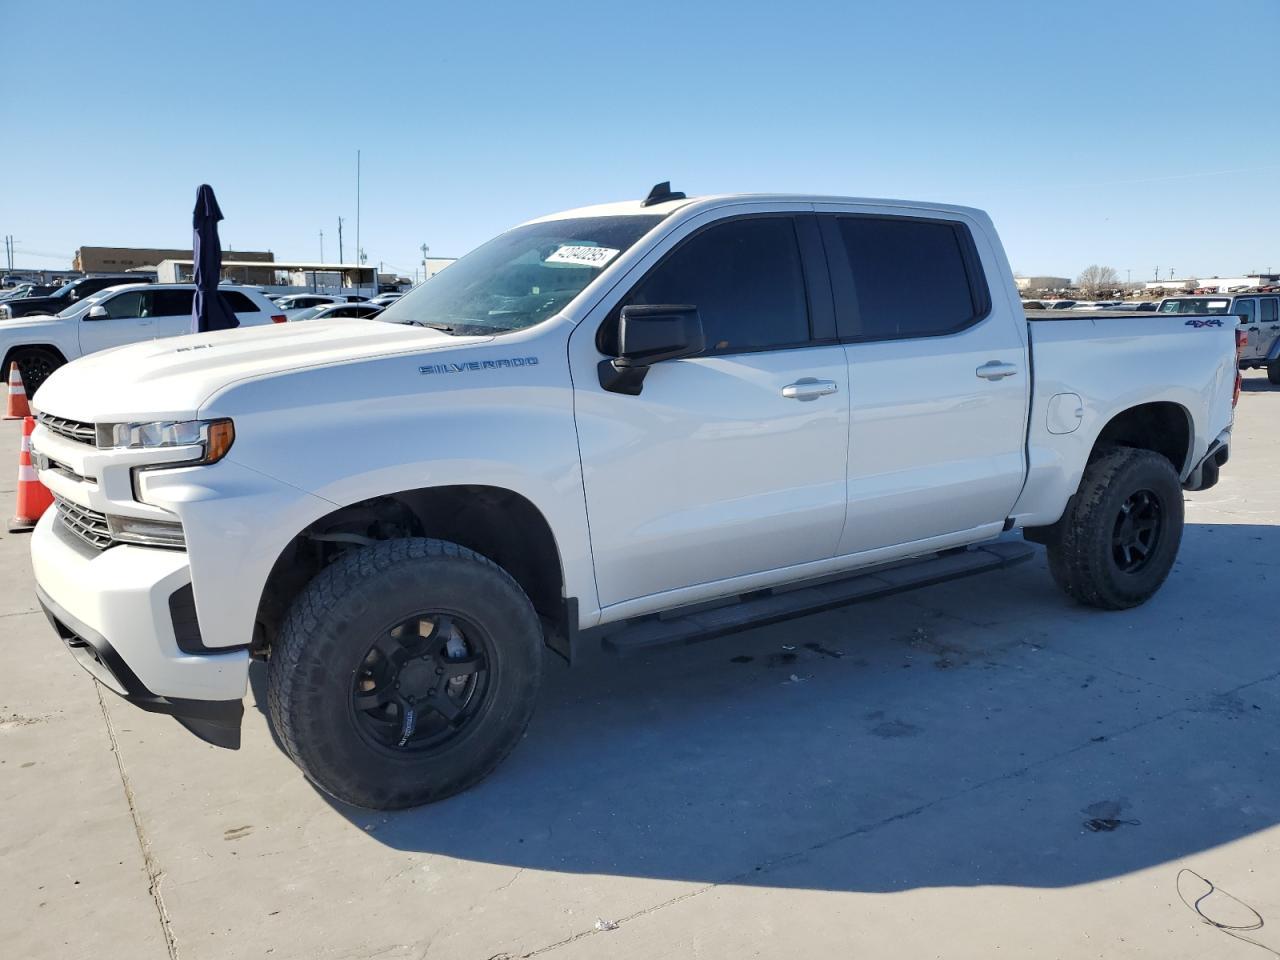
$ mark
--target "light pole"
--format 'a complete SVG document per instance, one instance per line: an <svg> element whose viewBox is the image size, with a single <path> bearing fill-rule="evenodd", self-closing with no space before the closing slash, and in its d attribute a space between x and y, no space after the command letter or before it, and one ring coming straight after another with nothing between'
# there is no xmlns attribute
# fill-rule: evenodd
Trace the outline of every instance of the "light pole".
<svg viewBox="0 0 1280 960"><path fill-rule="evenodd" d="M324 238L323 229L320 229L319 233L320 251L320 262L323 263L324 261Z"/></svg>

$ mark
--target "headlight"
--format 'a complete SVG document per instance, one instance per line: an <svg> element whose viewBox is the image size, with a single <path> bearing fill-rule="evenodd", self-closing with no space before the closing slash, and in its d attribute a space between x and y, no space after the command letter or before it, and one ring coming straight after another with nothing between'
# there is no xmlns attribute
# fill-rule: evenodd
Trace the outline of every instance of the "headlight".
<svg viewBox="0 0 1280 960"><path fill-rule="evenodd" d="M9 318L11 316L12 312L11 308L6 305L0 305L0 318L5 319Z"/></svg>
<svg viewBox="0 0 1280 960"><path fill-rule="evenodd" d="M186 547L182 523L111 515L106 518L111 537L118 541L153 546Z"/></svg>
<svg viewBox="0 0 1280 960"><path fill-rule="evenodd" d="M156 449L199 445L202 449L201 456L182 463L214 464L225 456L234 442L234 427L230 418L204 421L164 421L141 423L100 424L98 428L97 445L101 448L134 449Z"/></svg>

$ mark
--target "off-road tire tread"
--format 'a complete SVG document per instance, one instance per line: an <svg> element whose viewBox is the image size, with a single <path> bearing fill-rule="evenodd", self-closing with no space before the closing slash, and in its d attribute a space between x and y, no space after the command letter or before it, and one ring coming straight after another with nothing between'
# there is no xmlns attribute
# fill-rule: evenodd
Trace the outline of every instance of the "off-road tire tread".
<svg viewBox="0 0 1280 960"><path fill-rule="evenodd" d="M299 712L289 708L298 700L307 681L299 664L309 641L332 610L361 602L360 589L367 581L403 564L442 559L475 565L495 574L522 598L529 614L526 629L540 633L541 627L531 603L518 583L498 564L458 543L430 538L405 538L380 542L368 547L349 551L313 578L291 605L272 649L268 673L268 713L283 748L311 781L324 785L323 775L309 762L306 751L300 748ZM457 793L482 780L500 764L509 750L499 751L462 784L427 801L419 800L409 803L378 804L390 808L432 801ZM533 676L526 694L535 697L540 677ZM523 735L529 715L511 740L513 746Z"/></svg>
<svg viewBox="0 0 1280 960"><path fill-rule="evenodd" d="M1127 609L1142 604L1150 595L1136 597L1122 595L1108 584L1102 566L1109 555L1110 546L1099 541L1110 540L1114 518L1101 512L1103 502L1119 475L1138 465L1166 473L1178 491L1177 504L1180 509L1182 503L1179 476L1167 459L1154 451L1136 448L1118 447L1103 453L1088 464L1068 514L1063 520L1059 539L1048 547L1049 568L1054 580L1071 598L1083 604L1107 610ZM1181 522L1164 533L1181 540ZM1164 582L1162 577L1155 589Z"/></svg>

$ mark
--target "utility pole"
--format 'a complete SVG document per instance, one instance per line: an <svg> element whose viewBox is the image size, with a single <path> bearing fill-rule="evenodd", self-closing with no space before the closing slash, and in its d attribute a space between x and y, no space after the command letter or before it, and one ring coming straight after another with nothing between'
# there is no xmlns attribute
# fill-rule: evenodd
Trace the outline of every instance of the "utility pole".
<svg viewBox="0 0 1280 960"><path fill-rule="evenodd" d="M323 229L320 229L319 233L320 251L320 262L323 263L324 261L324 238Z"/></svg>
<svg viewBox="0 0 1280 960"><path fill-rule="evenodd" d="M356 180L357 194L356 198L357 202L357 218L356 231L357 259L358 263L362 268L364 261L364 253L360 241L360 169L361 153L359 149L357 151L357 176ZM357 286L360 286L362 279L362 270L357 270Z"/></svg>
<svg viewBox="0 0 1280 960"><path fill-rule="evenodd" d="M428 272L427 259L429 251L429 247L425 242L419 246L423 257L422 258L423 280L428 279Z"/></svg>
<svg viewBox="0 0 1280 960"><path fill-rule="evenodd" d="M344 263L343 242L343 218L338 216L338 230L339 252L339 263Z"/></svg>

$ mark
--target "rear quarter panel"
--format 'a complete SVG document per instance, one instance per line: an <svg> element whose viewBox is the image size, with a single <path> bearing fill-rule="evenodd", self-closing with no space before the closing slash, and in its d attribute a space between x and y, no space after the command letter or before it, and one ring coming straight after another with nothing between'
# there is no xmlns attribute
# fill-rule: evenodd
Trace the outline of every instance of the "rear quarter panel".
<svg viewBox="0 0 1280 960"><path fill-rule="evenodd" d="M1183 479L1220 432L1231 425L1233 414L1231 402L1236 372L1235 331L1230 325L1196 327L1184 317L1153 315L1149 317L1096 317L1029 321L1033 382L1028 438L1029 479L1014 509L1014 520L1024 527L1056 523L1077 488L1092 448L1106 424L1123 411L1149 402L1166 401L1180 405L1189 416L1192 438L1186 458L1179 466ZM1084 416L1074 432L1054 434L1049 431L1049 403L1058 393L1079 395Z"/></svg>

